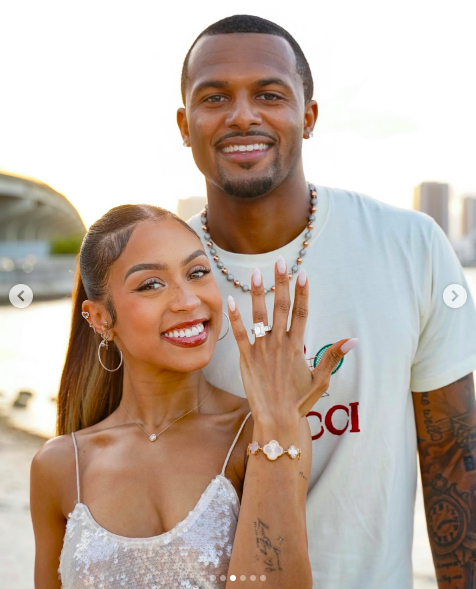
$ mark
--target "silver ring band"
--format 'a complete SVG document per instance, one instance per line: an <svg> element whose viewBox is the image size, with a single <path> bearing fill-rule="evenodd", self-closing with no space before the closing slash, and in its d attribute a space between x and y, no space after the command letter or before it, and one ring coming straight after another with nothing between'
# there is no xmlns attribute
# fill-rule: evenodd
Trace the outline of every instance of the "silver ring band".
<svg viewBox="0 0 476 589"><path fill-rule="evenodd" d="M251 329L251 333L257 337L263 337L267 334L266 333L271 331L272 327L268 325L265 326L263 322L258 322L260 323L255 323Z"/></svg>

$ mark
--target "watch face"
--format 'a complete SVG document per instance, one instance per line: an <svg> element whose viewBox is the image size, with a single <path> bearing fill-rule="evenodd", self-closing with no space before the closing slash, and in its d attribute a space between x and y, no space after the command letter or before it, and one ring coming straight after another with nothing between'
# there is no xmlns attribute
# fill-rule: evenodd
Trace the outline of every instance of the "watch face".
<svg viewBox="0 0 476 589"><path fill-rule="evenodd" d="M441 555L451 553L459 544L461 539L465 537L467 529L467 520L463 510L456 500L449 496L434 497L429 503L427 520L429 533L432 547L434 552Z"/></svg>

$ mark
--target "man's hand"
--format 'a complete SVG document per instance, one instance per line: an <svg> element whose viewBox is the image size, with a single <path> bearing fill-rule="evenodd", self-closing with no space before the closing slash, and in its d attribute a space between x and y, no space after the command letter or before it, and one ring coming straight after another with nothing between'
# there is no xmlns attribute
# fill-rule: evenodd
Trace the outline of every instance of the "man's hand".
<svg viewBox="0 0 476 589"><path fill-rule="evenodd" d="M469 374L457 381L440 389L422 393L413 393L413 399L418 440L418 447L428 530L439 589L476 589L476 405L473 376Z"/></svg>

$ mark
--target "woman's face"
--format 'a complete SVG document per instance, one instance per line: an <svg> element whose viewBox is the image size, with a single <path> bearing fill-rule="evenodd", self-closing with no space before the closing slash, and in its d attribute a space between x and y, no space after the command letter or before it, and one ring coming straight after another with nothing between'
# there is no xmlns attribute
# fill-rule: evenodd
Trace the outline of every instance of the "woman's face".
<svg viewBox="0 0 476 589"><path fill-rule="evenodd" d="M132 370L134 364L146 363L163 369L184 372L190 372L204 367L211 359L222 325L222 300L207 257L198 238L174 219L169 219L156 222L148 221L138 223L124 251L112 267L109 275L108 289L116 310L116 323L112 331L116 342Z"/></svg>

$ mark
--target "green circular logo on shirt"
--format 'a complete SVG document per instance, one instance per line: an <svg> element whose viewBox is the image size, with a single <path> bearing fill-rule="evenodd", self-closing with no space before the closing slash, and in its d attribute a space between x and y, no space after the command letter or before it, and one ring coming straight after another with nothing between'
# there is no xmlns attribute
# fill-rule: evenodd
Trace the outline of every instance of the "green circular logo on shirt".
<svg viewBox="0 0 476 589"><path fill-rule="evenodd" d="M313 364L314 368L319 364L327 348L328 348L334 344L328 344L321 348L317 353L314 359L314 360ZM335 374L340 368L344 360L344 356L339 362L336 367L332 372L331 375Z"/></svg>

